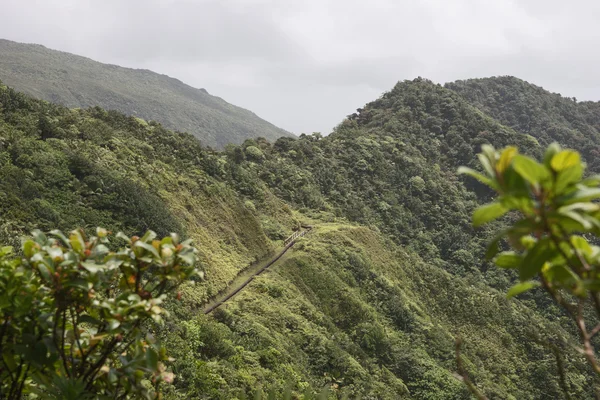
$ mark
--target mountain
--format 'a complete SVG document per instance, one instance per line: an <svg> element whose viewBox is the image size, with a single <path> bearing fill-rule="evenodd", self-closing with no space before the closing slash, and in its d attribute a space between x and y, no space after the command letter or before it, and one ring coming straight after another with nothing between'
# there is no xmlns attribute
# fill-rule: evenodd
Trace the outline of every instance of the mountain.
<svg viewBox="0 0 600 400"><path fill-rule="evenodd" d="M80 107L84 108L96 106L109 110L116 110L148 120L155 120L171 129L191 133L208 146L221 148L230 143L240 144L246 138L263 137L272 140L292 134L269 123L250 111L230 104L218 97L210 95L206 90L193 88L176 79L147 70L131 69L97 62L87 58L46 48L40 45L19 43L0 39L0 78L5 84L30 95L70 107Z"/></svg>
<svg viewBox="0 0 600 400"><path fill-rule="evenodd" d="M483 261L484 246L503 223L476 231L471 225L471 211L490 198L490 192L456 174L457 165L474 165L481 144L516 145L526 154L541 155L541 134L509 122L522 107L535 108L529 95L518 108L499 101L497 107L506 110L502 117L462 91L418 79L398 83L394 88L344 120L332 134L280 138L272 143L263 139L248 139L221 152L205 148L189 134L169 131L160 124L97 108L71 109L34 99L0 84L0 243L18 245L18 238L37 226L45 230L102 227L134 235L151 227L161 235L174 230L197 243L206 281L182 286L180 302L170 298L171 319L155 333L165 342L174 359L168 367L178 376L164 396L169 399L200 398L212 399L251 398L258 392L274 391L275 399L289 387L297 398L330 387L335 398L410 399L471 399L463 384L455 378L454 337L463 338L465 363L475 384L491 399L546 399L563 397L551 344L562 346L564 375L573 398L593 398L594 379L582 355L566 344L579 339L566 317L538 290L508 301L504 293L517 277L513 271L498 269ZM314 228L277 263L211 316L202 315L202 306L253 262L268 259L297 227L309 224ZM552 110L540 115L577 127L574 132L597 146L593 121L580 118L579 114L556 116ZM570 147L570 135L558 139Z"/></svg>
<svg viewBox="0 0 600 400"><path fill-rule="evenodd" d="M579 102L574 98L563 97L559 94L549 92L540 87L511 76L493 77L495 78L474 79L449 83L445 86L456 92L483 112L492 117L504 125L535 138L543 147L555 141L565 143L584 154L589 166L596 171L600 170L600 102Z"/></svg>

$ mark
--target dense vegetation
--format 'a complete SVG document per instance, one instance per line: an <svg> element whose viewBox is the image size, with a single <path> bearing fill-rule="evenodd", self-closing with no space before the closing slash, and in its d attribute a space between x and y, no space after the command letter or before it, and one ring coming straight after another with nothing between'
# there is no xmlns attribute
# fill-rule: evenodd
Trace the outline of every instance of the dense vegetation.
<svg viewBox="0 0 600 400"><path fill-rule="evenodd" d="M138 70L100 63L87 58L49 49L39 45L23 44L0 39L0 80L18 90L36 97L71 107L82 107L99 106L107 110L116 110L148 120L156 120L171 129L192 133L205 145L220 148L229 143L241 144L244 139L261 136L273 140L291 134L260 118L252 112L230 104L218 97L210 95L206 90L193 88L176 79L146 70Z"/></svg>
<svg viewBox="0 0 600 400"><path fill-rule="evenodd" d="M563 397L553 348L560 344L565 375L572 398L589 398L595 381L584 358L564 343L577 342L577 333L560 310L534 291L517 300L506 300L504 294L518 275L492 267L484 258L487 242L505 220L476 231L471 225L471 212L492 197L491 190L455 174L459 164L478 168L475 155L483 144L518 145L524 153L539 156L543 151L534 135L505 125L479 109L456 92L422 79L403 82L341 123L330 136L308 135L269 142L260 138L217 152L201 147L190 135L168 131L160 125L98 108L72 110L32 99L3 86L0 91L0 242L17 244L15 239L37 227L42 229L104 226L133 235L152 228L162 235L175 230L199 244L200 267L206 272L206 282L181 286L181 304L167 303L172 318L157 332L176 360L167 367L178 376L165 395L169 398L243 398L272 389L281 394L288 388L299 395L331 388L334 396L351 395L365 398L466 399L471 395L455 377L454 337L463 337L463 358L472 380L491 398L535 399ZM199 314L199 307L247 265L272 253L301 222L316 226L282 261L233 299L229 306L208 317Z"/></svg>
<svg viewBox="0 0 600 400"><path fill-rule="evenodd" d="M564 98L560 94L550 93L543 89L514 77L502 77L461 81L448 84L445 86L455 91L474 105L503 124L523 133L533 136L544 147L554 142L564 143L581 153L593 171L600 171L600 152L598 148L600 141L600 104L596 102L578 102L576 98Z"/></svg>
<svg viewBox="0 0 600 400"><path fill-rule="evenodd" d="M175 233L158 241L154 232L148 231L143 237L116 235L123 245L117 252L109 250L116 244L109 239L109 231L97 227L96 236L87 237L79 230L72 231L68 237L60 231L52 231L49 236L35 230L33 238L24 242L22 248L23 258L14 256L10 247L0 248L0 354L0 398L15 399L37 397L45 399L72 400L94 397L99 398L158 398L160 383L173 381L173 372L167 372L164 363L168 358L164 347L144 328L149 323L160 323L166 311L162 305L168 294L174 292L179 284L196 275L194 249L188 241L181 242Z"/></svg>
<svg viewBox="0 0 600 400"><path fill-rule="evenodd" d="M459 171L473 177L496 192L498 197L492 202L478 208L473 214L473 225L480 226L513 211L518 218L509 228L502 231L490 244L487 255L501 268L518 270L520 282L514 285L508 292L508 298L542 286L558 306L563 308L579 331L582 343L579 351L584 354L594 373L600 376L600 365L596 355L597 335L600 331L600 247L594 244L600 235L600 205L595 202L600 196L600 174L583 179L585 167L578 152L571 150L563 150L556 142L546 149L542 163L518 153L518 148L510 146L499 152L485 144L479 157L483 169L483 173L462 166ZM462 375L468 383L470 390L480 398L485 398L463 371ZM499 253L499 242L505 237L513 250ZM560 382L566 395L570 392L569 383L561 372Z"/></svg>

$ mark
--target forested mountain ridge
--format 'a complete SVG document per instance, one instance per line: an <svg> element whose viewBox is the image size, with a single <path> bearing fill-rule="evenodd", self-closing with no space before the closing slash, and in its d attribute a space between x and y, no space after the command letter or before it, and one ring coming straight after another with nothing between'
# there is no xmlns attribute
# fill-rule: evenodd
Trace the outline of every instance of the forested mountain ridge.
<svg viewBox="0 0 600 400"><path fill-rule="evenodd" d="M268 158L255 169L265 169L259 174L279 196L301 207L322 208L366 225L375 225L398 242L414 248L421 256L452 269L471 268L477 264L483 249L482 235L475 235L470 225L470 212L478 203L477 198L460 183L455 171L458 166L472 163L482 143L491 143L499 147L509 144L516 144L525 151L536 153L540 148L534 140L500 124L478 110L456 94L427 80L418 79L414 81L398 83L395 88L347 119L327 138L305 137L297 141L282 139L272 147L275 157ZM300 176L292 166L296 164L303 172Z"/></svg>
<svg viewBox="0 0 600 400"><path fill-rule="evenodd" d="M589 165L594 171L600 171L600 102L585 101L580 103L574 98L563 97L559 94L549 92L540 87L511 76L467 80L448 83L446 87L456 92L472 104L501 123L518 131L533 136L544 147L555 141L564 143L584 154Z"/></svg>
<svg viewBox="0 0 600 400"><path fill-rule="evenodd" d="M195 240L207 281L182 287L181 304L171 300L172 318L160 333L175 359L169 366L178 377L166 398L249 398L258 390L273 388L280 395L289 384L297 396L329 386L335 399L346 393L355 398L470 399L470 395L455 377L454 338L460 334L466 343L464 355L474 382L491 398L512 399L563 398L549 341L560 344L577 337L557 309L533 292L518 300L505 300L504 292L515 276L481 262L484 248L493 230L471 228L470 212L489 197L489 192L456 176L457 165L471 164L481 144L516 144L525 152L538 155L541 149L535 138L502 124L453 91L423 79L398 83L393 89L342 122L328 138L315 135L278 139L274 144L260 138L217 152L204 148L189 135L166 130L160 125L96 108L78 111L29 98L4 86L0 87L0 243L13 242L36 226L43 229L103 226L133 235L150 227L162 234L174 230ZM302 222L315 228L280 263L255 281L212 318L201 315L201 305L251 262L269 255ZM593 384L583 358L566 345L565 371L573 398L590 398Z"/></svg>
<svg viewBox="0 0 600 400"><path fill-rule="evenodd" d="M70 107L88 107L99 106L108 110L116 110L148 120L157 120L170 129L188 132L197 137L205 145L220 148L229 143L240 144L244 139L261 136L271 140L291 134L260 118L250 111L230 104L218 97L210 95L206 90L193 88L176 79L146 70L138 70L100 63L84 57L49 49L40 45L19 43L0 39L0 80L18 90L33 96Z"/></svg>

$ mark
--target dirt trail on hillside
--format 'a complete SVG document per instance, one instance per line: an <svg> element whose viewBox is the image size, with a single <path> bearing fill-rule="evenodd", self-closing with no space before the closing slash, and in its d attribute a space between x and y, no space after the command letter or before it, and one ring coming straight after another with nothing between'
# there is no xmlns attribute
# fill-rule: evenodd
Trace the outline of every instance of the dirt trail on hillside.
<svg viewBox="0 0 600 400"><path fill-rule="evenodd" d="M224 291L223 291L207 304L203 311L204 314L209 314L223 304L229 300L246 287L253 279L261 274L279 260L290 248L294 246L298 239L305 236L312 228L312 226L304 226L305 230L296 232L294 234L284 241L285 245L270 261L263 265L259 263L240 273ZM240 283L236 282L246 276L249 276Z"/></svg>

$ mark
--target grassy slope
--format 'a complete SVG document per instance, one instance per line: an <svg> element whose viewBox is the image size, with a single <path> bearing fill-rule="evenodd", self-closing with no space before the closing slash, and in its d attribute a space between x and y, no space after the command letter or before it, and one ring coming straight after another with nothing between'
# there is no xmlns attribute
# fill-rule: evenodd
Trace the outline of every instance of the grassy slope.
<svg viewBox="0 0 600 400"><path fill-rule="evenodd" d="M77 226L87 228L97 225L134 234L152 228L163 234L173 231L180 232L200 243L201 255L208 276L216 291L234 277L240 269L272 252L274 246L262 229L263 222L275 218L287 226L280 228L288 231L297 223L289 211L282 211L283 202L271 196L265 196L260 204L264 209L260 219L253 205L245 204L231 188L202 169L202 162L208 155L190 135L172 133L155 124L149 125L143 121L113 113L67 109L42 102L36 102L0 86L0 100L4 114L0 124L0 237L4 242L13 240L37 227L48 230L54 227L67 230ZM55 126L53 139L39 140L38 113L46 114ZM211 293L198 293L199 302ZM90 135L80 141L81 134Z"/></svg>
<svg viewBox="0 0 600 400"><path fill-rule="evenodd" d="M547 349L530 341L541 327L562 336L569 336L557 324L545 321L520 302L507 301L503 294L478 283L456 277L426 263L413 253L399 247L370 229L345 223L317 223L314 231L295 246L282 262L257 279L213 317L178 314L183 323L169 327L169 334L176 359L174 369L180 378L178 385L186 390L172 398L244 398L262 386L273 388L290 386L299 394L307 387L333 387L336 394L375 399L470 399L463 386L451 375L454 368L453 339L459 334L467 343L465 354L472 377L490 398L513 399L561 398L554 369L547 365L551 360ZM575 395L585 397L581 375L582 364L579 360L569 367L569 377L574 383Z"/></svg>
<svg viewBox="0 0 600 400"><path fill-rule="evenodd" d="M0 79L12 87L36 97L71 107L84 107L99 106L108 110L114 109L130 115L135 115L148 120L157 120L169 128L192 133L206 145L222 148L226 143L240 143L246 138L262 136L270 140L291 134L261 119L252 112L232 105L202 89L195 89L175 79L146 70L138 70L103 64L80 56L48 49L40 45L22 44L0 39Z"/></svg>

